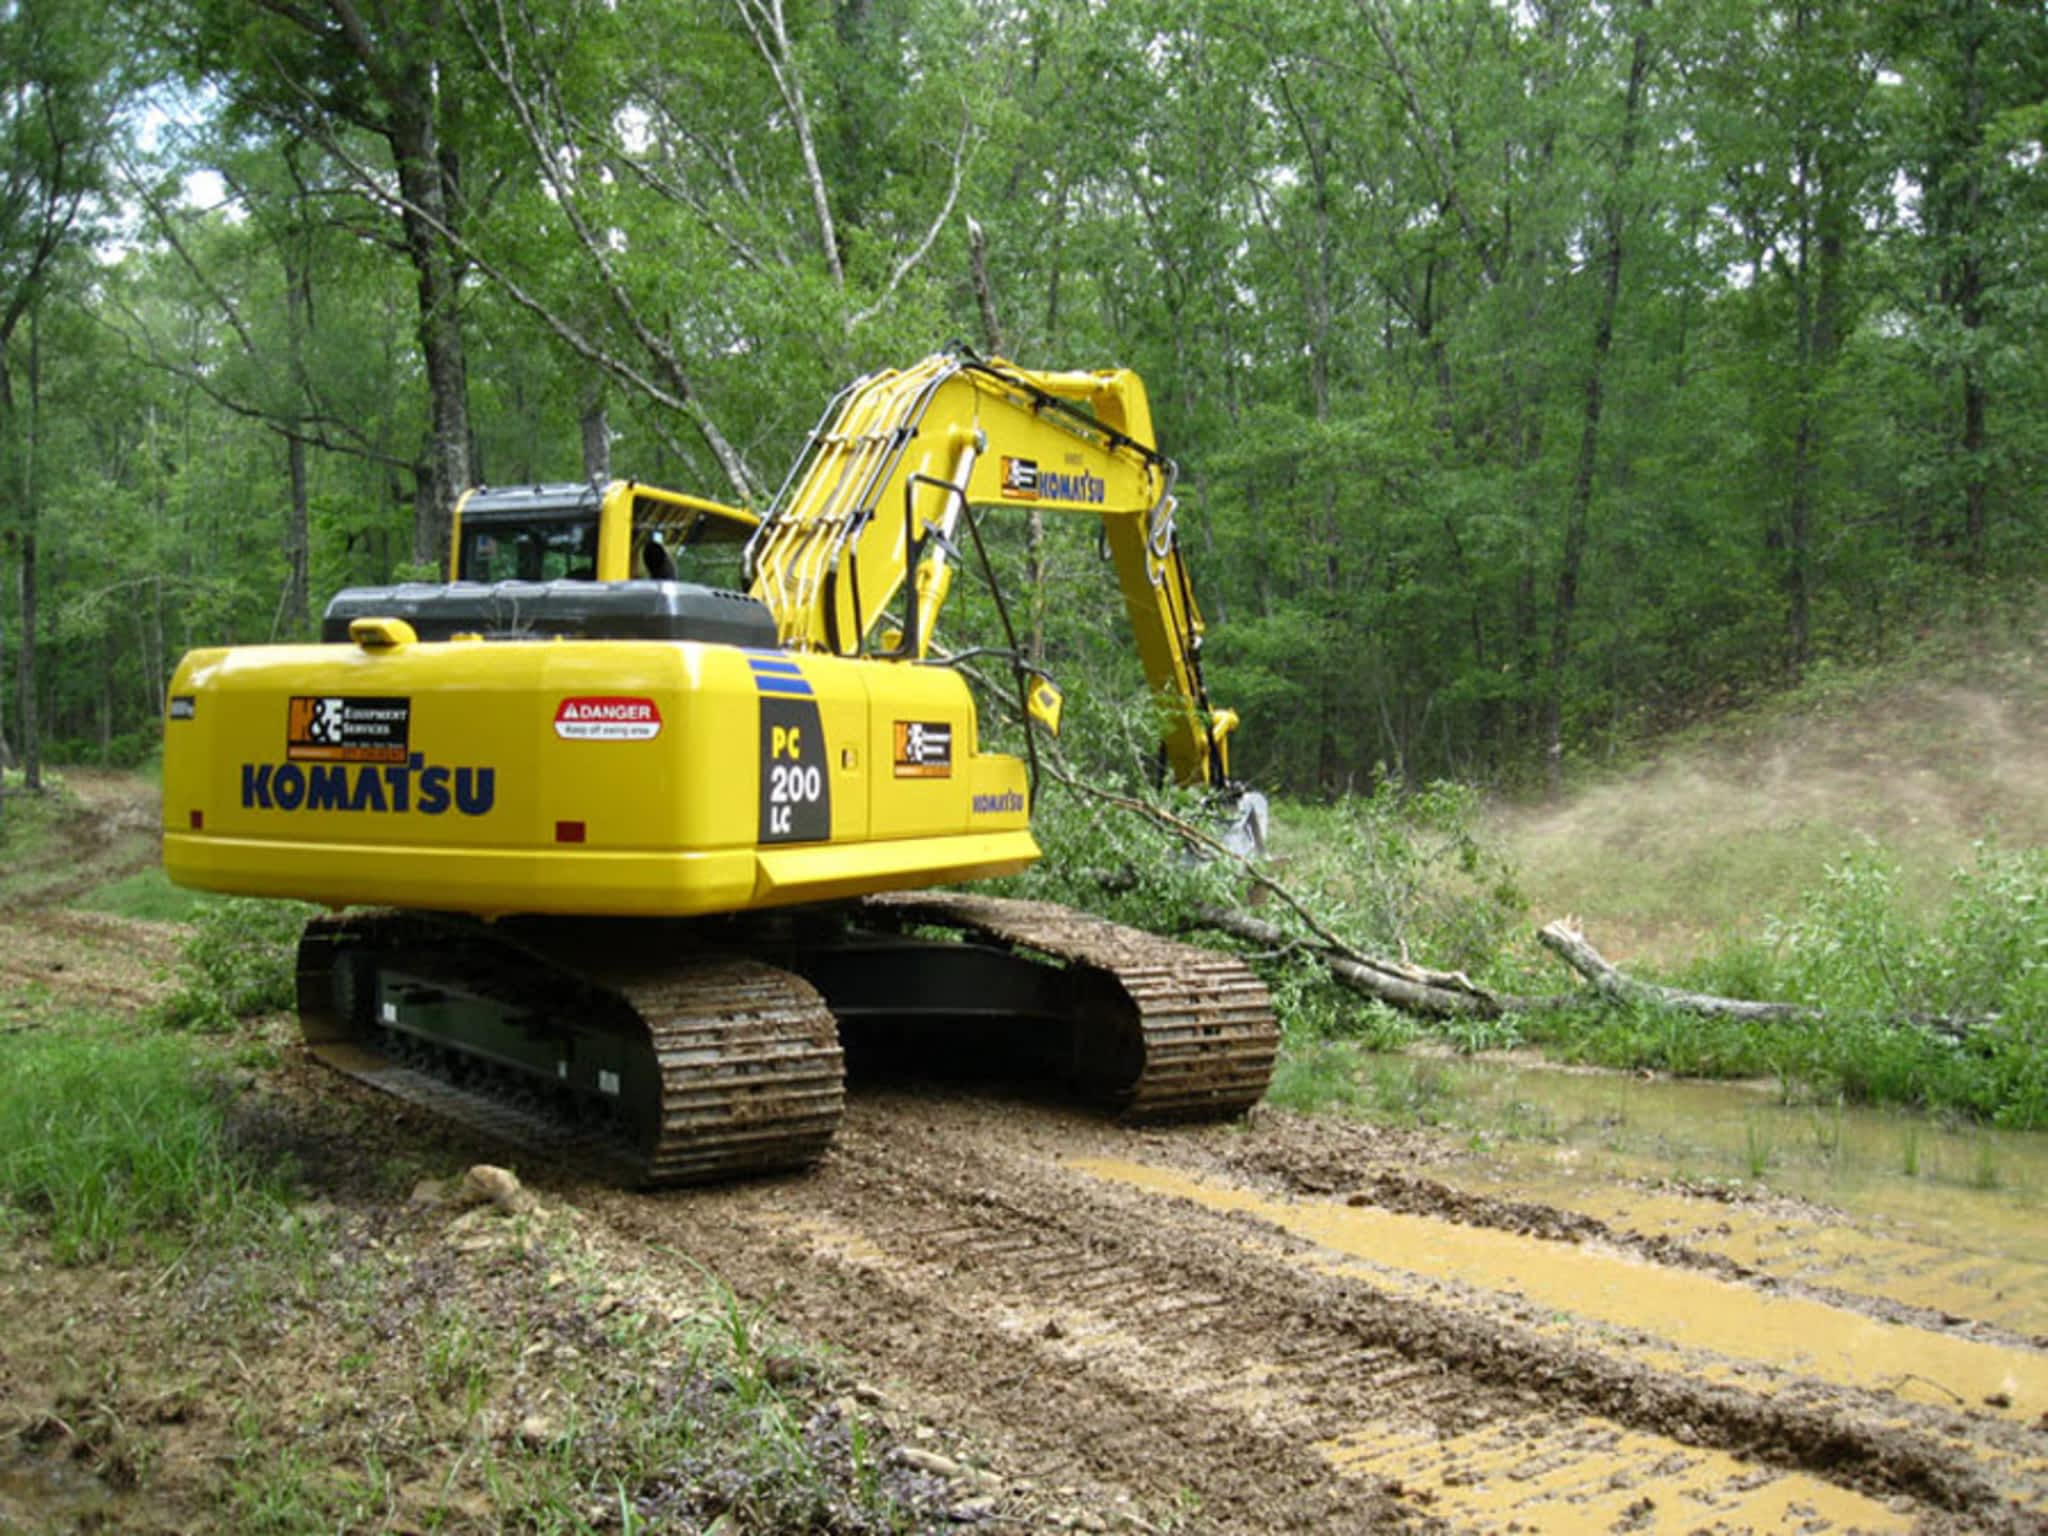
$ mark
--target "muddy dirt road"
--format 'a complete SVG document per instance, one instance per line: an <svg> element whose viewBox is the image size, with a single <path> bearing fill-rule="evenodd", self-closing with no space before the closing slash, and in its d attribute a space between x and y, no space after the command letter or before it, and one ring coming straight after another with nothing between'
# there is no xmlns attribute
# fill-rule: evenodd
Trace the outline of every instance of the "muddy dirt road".
<svg viewBox="0 0 2048 1536"><path fill-rule="evenodd" d="M856 1093L837 1149L813 1176L709 1192L633 1196L569 1183L556 1188L610 1231L624 1263L694 1281L691 1256L795 1325L836 1344L859 1371L981 1439L1006 1477L1022 1525L1038 1490L1077 1487L1155 1527L1242 1531L1349 1530L1412 1519L1460 1530L2038 1530L2048 1527L2048 1341L1951 1311L1782 1275L1670 1235L1670 1193L1658 1196L1656 1230L1462 1190L1441 1140L1266 1114L1244 1129L1135 1134L1059 1108L901 1086ZM1780 1227L1839 1225L1778 1200L1771 1215ZM1727 1207L1700 1199L1699 1229L1712 1234ZM2048 1274L2004 1274L2000 1283L2048 1285Z"/></svg>
<svg viewBox="0 0 2048 1536"><path fill-rule="evenodd" d="M981 1523L1018 1532L1065 1525L1137 1531L2048 1531L2048 1265L1978 1252L1952 1236L1882 1231L1790 1197L1552 1175L1539 1184L1445 1136L1258 1112L1246 1126L1133 1132L1066 1106L951 1084L857 1083L837 1146L811 1175L710 1190L629 1194L526 1163L519 1170L552 1203L571 1208L631 1291L686 1306L710 1275L839 1357L905 1425L939 1425L947 1450L980 1461ZM317 1066L287 1045L261 1096L290 1110L309 1179L345 1202L377 1159L399 1155L436 1168L507 1156ZM46 912L0 914L0 944L61 995L118 1006L110 986L141 989L157 926Z"/></svg>
<svg viewBox="0 0 2048 1536"><path fill-rule="evenodd" d="M981 1464L970 1520L1021 1532L1065 1525L1138 1531L2048 1531L2048 1249L1997 1252L1962 1225L1879 1224L1795 1199L1552 1168L1542 1176L1433 1132L1394 1132L1261 1110L1244 1126L1133 1132L1055 1102L900 1080L855 1082L837 1146L811 1175L720 1189L629 1195L534 1165L519 1169L552 1203L570 1208L631 1290L687 1301L711 1276L822 1345L904 1425ZM453 1168L506 1151L450 1132L283 1047L255 1097L287 1107L313 1197L376 1201L361 1171L392 1155ZM163 988L179 930L37 904L0 909L0 981L92 1008L130 1009Z"/></svg>

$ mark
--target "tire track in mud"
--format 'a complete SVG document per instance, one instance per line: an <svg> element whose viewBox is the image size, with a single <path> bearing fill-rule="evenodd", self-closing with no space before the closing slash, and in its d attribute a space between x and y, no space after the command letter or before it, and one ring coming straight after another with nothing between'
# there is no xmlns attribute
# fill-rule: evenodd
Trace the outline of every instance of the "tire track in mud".
<svg viewBox="0 0 2048 1536"><path fill-rule="evenodd" d="M1295 1168L1269 1149L1226 1157L1221 1166L1292 1194L1341 1198L1346 1202L1571 1244L1596 1244L1633 1253L1663 1266L1696 1270L1771 1294L1797 1297L1888 1322L1959 1335L2012 1348L2048 1350L2048 1337L2027 1334L1983 1319L1968 1318L1948 1310L1782 1275L1725 1254L1688 1244L1668 1234L1639 1232L1582 1212L1474 1192L1437 1180L1378 1168L1347 1184L1316 1172Z"/></svg>
<svg viewBox="0 0 2048 1536"><path fill-rule="evenodd" d="M1405 1517L1480 1529L1512 1518L1616 1529L1768 1528L1813 1519L1844 1529L2027 1529L2046 1445L2031 1431L1752 1361L1717 1376L1694 1354L1642 1348L1511 1298L1447 1285L1397 1286L1250 1212L1209 1209L1084 1172L1075 1159L1133 1157L1211 1165L1265 1139L1257 1131L1138 1136L1057 1111L872 1093L855 1097L837 1151L815 1175L778 1184L655 1199L585 1191L577 1197L623 1237L697 1253L738 1291L824 1338L1049 1478L1124 1489L1151 1506L1196 1507L1198 1529L1357 1529ZM1684 1254L1620 1243L1632 1263L1685 1265ZM1389 1198L1424 1207L1428 1191L1394 1184ZM1705 1279L1748 1290L1707 1264ZM1473 1217L1455 1202L1431 1219Z"/></svg>

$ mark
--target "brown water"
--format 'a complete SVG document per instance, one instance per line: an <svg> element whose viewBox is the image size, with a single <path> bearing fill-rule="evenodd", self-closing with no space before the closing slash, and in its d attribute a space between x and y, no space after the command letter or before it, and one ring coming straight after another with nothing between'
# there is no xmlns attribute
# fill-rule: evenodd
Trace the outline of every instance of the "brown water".
<svg viewBox="0 0 2048 1536"><path fill-rule="evenodd" d="M1462 1154L1423 1166L1344 1163L1280 1190L1219 1170L1109 1154L1066 1158L1068 1168L1097 1181L1244 1222L1242 1242L1315 1276L1366 1289L1431 1316L1460 1316L1556 1341L1646 1383L1684 1382L1782 1405L1833 1400L1848 1418L1968 1447L1968 1461L2023 1522L2048 1515L2048 1137L1951 1127L1901 1113L1788 1105L1759 1085L1676 1082L1484 1062L1427 1065L1452 1079L1462 1124L1511 1127L1513 1134L1476 1133ZM1905 1530L1916 1524L1911 1506L1838 1483L1820 1467L1765 1466L1704 1441L1683 1418L1622 1424L1554 1400L1471 1424L1390 1404L1315 1442L1332 1469L1405 1487L1433 1513L1476 1529ZM1235 1400L1254 1408L1287 1392L1287 1365L1242 1380ZM1600 1224L1563 1222L1549 1213L1576 1213Z"/></svg>
<svg viewBox="0 0 2048 1536"><path fill-rule="evenodd" d="M1680 1373L1772 1393L1817 1380L1913 1401L1954 1384L1979 1396L2001 1396L2016 1419L2048 1405L2048 1357L1879 1321L1805 1300L1776 1297L1696 1271L1666 1268L1629 1254L1333 1200L1278 1197L1165 1166L1088 1156L1069 1165L1090 1177L1265 1223L1307 1243L1291 1256L1305 1270L1362 1281L1380 1292L1425 1304L1529 1316L1530 1305L1548 1316L1544 1331L1604 1350L1655 1373ZM1316 1447L1335 1472L1383 1479L1424 1497L1431 1512L1476 1529L1905 1531L1914 1522L1866 1495L1802 1472L1758 1465L1713 1447L1588 1416L1535 1412L1456 1430L1392 1404ZM1238 1394L1249 1403L1267 1388L1262 1381Z"/></svg>
<svg viewBox="0 0 2048 1536"><path fill-rule="evenodd" d="M1738 1376L1746 1364L1930 1403L2002 1400L2000 1412L2026 1422L2048 1411L2048 1354L1885 1321L1802 1297L1775 1295L1699 1270L1658 1265L1634 1253L1331 1200L1290 1200L1200 1179L1175 1170L1112 1159L1076 1160L1079 1170L1226 1212L1251 1214L1313 1244L1301 1261L1320 1268L1363 1269L1386 1290L1412 1291L1415 1281L1452 1283L1475 1292L1512 1296L1576 1324L1592 1323L1632 1341L1624 1347L1661 1363L1675 1350L1713 1357L1713 1364L1693 1366L1694 1374Z"/></svg>
<svg viewBox="0 0 2048 1536"><path fill-rule="evenodd" d="M1512 1126L1516 1134L1457 1173L1454 1181L1474 1189L1574 1210L1639 1231L1667 1235L1775 1273L1982 1319L2029 1335L2048 1335L2048 1134L1948 1126L1928 1116L1895 1110L1784 1104L1767 1085L1659 1080L1488 1063L1443 1066L1476 1121ZM1746 1197L1766 1189L1826 1208L1790 1214L1767 1201L1699 1199L1714 1189Z"/></svg>

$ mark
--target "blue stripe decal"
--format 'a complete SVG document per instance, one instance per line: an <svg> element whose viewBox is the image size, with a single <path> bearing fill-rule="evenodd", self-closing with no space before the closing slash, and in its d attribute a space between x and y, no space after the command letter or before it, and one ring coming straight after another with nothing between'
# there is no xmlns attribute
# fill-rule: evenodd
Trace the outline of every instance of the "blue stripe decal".
<svg viewBox="0 0 2048 1536"><path fill-rule="evenodd" d="M760 675L755 678L758 691L763 694L784 694L810 697L814 695L810 685L800 677L791 678L769 675Z"/></svg>
<svg viewBox="0 0 2048 1536"><path fill-rule="evenodd" d="M801 669L794 662L771 661L749 657L749 665L758 674L801 676Z"/></svg>

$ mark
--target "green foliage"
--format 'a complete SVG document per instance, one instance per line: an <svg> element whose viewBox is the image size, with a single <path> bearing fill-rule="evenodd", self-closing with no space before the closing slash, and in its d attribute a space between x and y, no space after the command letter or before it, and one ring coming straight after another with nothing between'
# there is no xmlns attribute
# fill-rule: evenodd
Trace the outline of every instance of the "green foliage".
<svg viewBox="0 0 2048 1536"><path fill-rule="evenodd" d="M160 867L152 867L100 887L80 898L76 904L81 907L145 921L183 922L193 920L216 902L216 898L171 883Z"/></svg>
<svg viewBox="0 0 2048 1536"><path fill-rule="evenodd" d="M198 911L194 929L182 952L180 989L159 1008L159 1020L170 1028L209 1031L227 1031L238 1020L291 1006L294 1000L296 943L311 908L292 902L234 899L208 903Z"/></svg>
<svg viewBox="0 0 2048 1536"><path fill-rule="evenodd" d="M185 1245L202 1236L223 1234L273 1208L275 1185L240 1163L227 1147L217 1089L189 1046L170 1037L132 1034L90 1021L66 1020L0 1039L0 1200L44 1229L58 1263L80 1263L125 1256L154 1243Z"/></svg>
<svg viewBox="0 0 2048 1536"><path fill-rule="evenodd" d="M120 763L154 739L177 648L305 633L292 559L303 518L312 593L419 572L417 472L430 407L422 330L459 329L475 478L498 483L579 475L585 419L602 409L618 472L725 494L733 477L772 487L838 384L967 335L1043 367L1134 366L1151 381L1159 442L1181 464L1179 524L1209 619L1210 687L1245 716L1237 770L1305 798L1377 792L1374 762L1410 789L1443 777L1507 782L1592 763L1648 732L1765 692L1830 659L1899 655L1929 616L1995 609L1999 579L2039 578L2048 458L2041 27L2026 5L1970 0L1951 17L1862 5L1788 12L1749 0L1642 13L1430 5L967 7L943 1L800 8L757 37L742 7L642 12L554 0L522 6L512 46L433 7L394 5L341 47L312 13L215 1L141 9L37 0L6 13L0 51L19 90L0 118L12 223L0 220L0 312L42 339L5 335L7 525L35 524L43 598L37 703L58 751ZM1080 522L1051 519L1048 593L1028 594L1055 673L1131 673ZM461 301L421 313L421 266L452 258L392 207L400 123L428 128L450 171ZM1585 412L1608 246L1625 253L1592 425ZM169 74L186 109L170 133L133 102ZM1593 449L1583 549L1569 538L1582 447ZM987 306L969 281L968 211L986 235ZM1636 27L1649 74L1622 154ZM95 224L118 213L126 233L105 260L85 258ZM108 157L121 137L135 182L106 196ZM33 498L23 491L29 400L38 403ZM21 616L7 604L0 653L18 655Z"/></svg>
<svg viewBox="0 0 2048 1536"><path fill-rule="evenodd" d="M1699 1017L1641 1005L1527 1015L1521 1022L1529 1037L1563 1059L1700 1076L1772 1076L1815 1098L1938 1108L2021 1129L2048 1125L2048 857L2039 850L2005 851L1986 843L1972 866L1956 871L1947 908L1930 921L1901 892L1896 864L1874 845L1857 848L1832 864L1789 917L1769 923L1763 940L1735 939L1686 968L1680 984L1729 996L1788 999L1822 1009L1826 1022L1779 1024Z"/></svg>
<svg viewBox="0 0 2048 1536"><path fill-rule="evenodd" d="M1424 1060L1369 1055L1352 1043L1344 1040L1290 1038L1276 1069L1266 1100L1280 1107L1306 1113L1338 1113L1381 1123L1436 1126L1453 1122L1457 1116L1457 1090L1441 1067Z"/></svg>
<svg viewBox="0 0 2048 1536"><path fill-rule="evenodd" d="M1897 868L1872 847L1850 853L1826 868L1821 885L1807 895L1797 916L1767 925L1766 938L1778 953L1782 983L1795 999L1844 1013L1904 1010L1914 1004L1923 990L1916 972L1923 959L1909 940L1908 920L1898 911Z"/></svg>
<svg viewBox="0 0 2048 1536"><path fill-rule="evenodd" d="M1467 786L1441 781L1410 792L1382 777L1371 794L1346 796L1325 807L1285 803L1277 810L1274 846L1283 878L1316 892L1316 909L1362 948L1375 953L1412 952L1440 969L1480 970L1492 963L1509 931L1523 919L1526 905L1503 855L1479 833L1480 796Z"/></svg>

